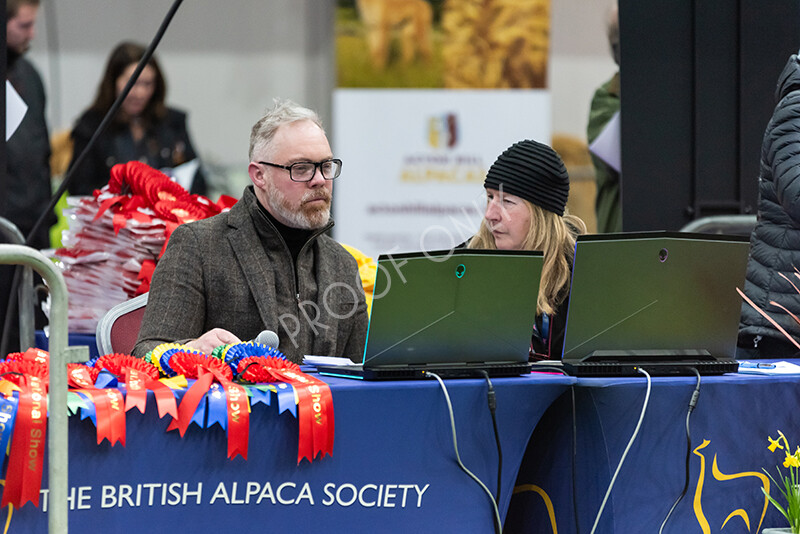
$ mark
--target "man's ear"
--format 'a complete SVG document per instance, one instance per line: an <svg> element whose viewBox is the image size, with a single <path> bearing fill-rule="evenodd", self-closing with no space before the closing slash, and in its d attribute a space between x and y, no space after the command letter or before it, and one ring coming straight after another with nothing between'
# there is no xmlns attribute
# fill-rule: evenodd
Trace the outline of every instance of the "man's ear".
<svg viewBox="0 0 800 534"><path fill-rule="evenodd" d="M251 180L255 187L259 189L264 189L266 185L266 181L267 179L265 175L264 170L261 166L251 161L248 167L248 173Z"/></svg>

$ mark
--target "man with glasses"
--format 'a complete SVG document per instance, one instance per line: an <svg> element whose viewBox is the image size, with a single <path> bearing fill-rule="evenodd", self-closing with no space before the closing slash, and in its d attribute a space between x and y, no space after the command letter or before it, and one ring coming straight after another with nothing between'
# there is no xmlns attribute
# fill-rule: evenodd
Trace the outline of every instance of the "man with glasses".
<svg viewBox="0 0 800 534"><path fill-rule="evenodd" d="M305 354L344 356L359 361L363 355L367 322L366 304L356 262L341 245L324 233L334 225L330 217L333 180L340 175L342 162L334 157L317 114L290 101L278 101L254 126L251 133L248 172L252 183L232 210L209 219L181 225L173 232L166 250L153 275L148 302L134 355L142 356L161 343L176 341L210 354L217 346L255 338L263 329L277 332L280 342L279 349L291 360L299 363Z"/></svg>

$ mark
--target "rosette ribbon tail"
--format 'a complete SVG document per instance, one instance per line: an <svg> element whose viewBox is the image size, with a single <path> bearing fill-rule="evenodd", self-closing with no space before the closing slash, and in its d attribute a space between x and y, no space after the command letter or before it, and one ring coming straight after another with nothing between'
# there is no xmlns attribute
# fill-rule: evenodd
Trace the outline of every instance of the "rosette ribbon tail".
<svg viewBox="0 0 800 534"><path fill-rule="evenodd" d="M129 367L124 370L126 389L125 410L126 412L136 407L141 413L145 413L146 409L147 392L146 383L146 376L138 370Z"/></svg>
<svg viewBox="0 0 800 534"><path fill-rule="evenodd" d="M226 379L217 370L211 370L224 389L227 401L228 423L227 427L228 447L227 453L229 459L233 459L239 454L247 461L249 441L249 398L244 387Z"/></svg>
<svg viewBox="0 0 800 534"><path fill-rule="evenodd" d="M208 372L200 371L198 378L185 394L182 399L177 411L177 418L174 418L168 427L167 431L178 429L181 437L183 437L191 422L195 412L199 404L204 398L214 380L214 375Z"/></svg>
<svg viewBox="0 0 800 534"><path fill-rule="evenodd" d="M292 385L296 392L298 403L298 424L299 428L298 443L298 464L305 458L312 462L320 452L323 457L327 454L332 455L333 449L335 425L332 396L329 386L324 382L304 373L281 369L270 369L271 373L277 378Z"/></svg>
<svg viewBox="0 0 800 534"><path fill-rule="evenodd" d="M42 476L47 424L47 398L44 383L40 378L28 375L21 385L17 418L14 434L12 438L4 491L0 507L12 506L20 508L29 501L38 507Z"/></svg>

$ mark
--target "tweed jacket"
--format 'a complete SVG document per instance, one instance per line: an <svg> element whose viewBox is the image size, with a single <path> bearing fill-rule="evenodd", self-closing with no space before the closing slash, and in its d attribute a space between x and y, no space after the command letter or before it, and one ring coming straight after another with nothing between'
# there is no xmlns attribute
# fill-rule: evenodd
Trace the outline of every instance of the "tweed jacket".
<svg viewBox="0 0 800 534"><path fill-rule="evenodd" d="M267 329L277 333L280 341L279 349L290 360L299 363L305 354L351 357L355 362L362 359L366 337L367 315L365 298L355 259L336 241L324 234L333 222L315 232L299 253L296 266L282 237L260 209L251 185L230 211L207 219L182 225L175 229L153 275L148 302L133 355L143 356L160 343L191 340L216 327L228 330L244 341L254 339L260 331Z"/></svg>
<svg viewBox="0 0 800 534"><path fill-rule="evenodd" d="M800 315L800 296L795 271L800 268L800 58L792 54L779 79L775 95L777 103L763 139L760 164L758 221L751 235L750 252L746 275L745 294L796 339L800 341L800 327L790 314ZM739 341L741 346L753 346L749 339L759 336L766 336L782 340L786 339L779 331L745 301L742 306ZM770 303L775 302L785 307L785 311Z"/></svg>

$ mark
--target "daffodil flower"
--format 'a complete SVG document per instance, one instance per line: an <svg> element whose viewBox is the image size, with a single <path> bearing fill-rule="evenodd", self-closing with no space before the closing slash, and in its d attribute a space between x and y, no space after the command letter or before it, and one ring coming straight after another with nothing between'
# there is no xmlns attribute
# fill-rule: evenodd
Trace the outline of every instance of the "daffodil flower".
<svg viewBox="0 0 800 534"><path fill-rule="evenodd" d="M791 447L784 434L778 429L778 437L774 439L768 436L769 443L768 448L772 453L779 449L784 451L785 458L782 466L789 471L783 473L780 467L776 467L778 476L774 477L765 469L764 471L778 490L785 504L781 503L764 488L762 488L767 498L787 520L791 528L791 532L800 534L800 446L796 447L794 453L790 453Z"/></svg>

